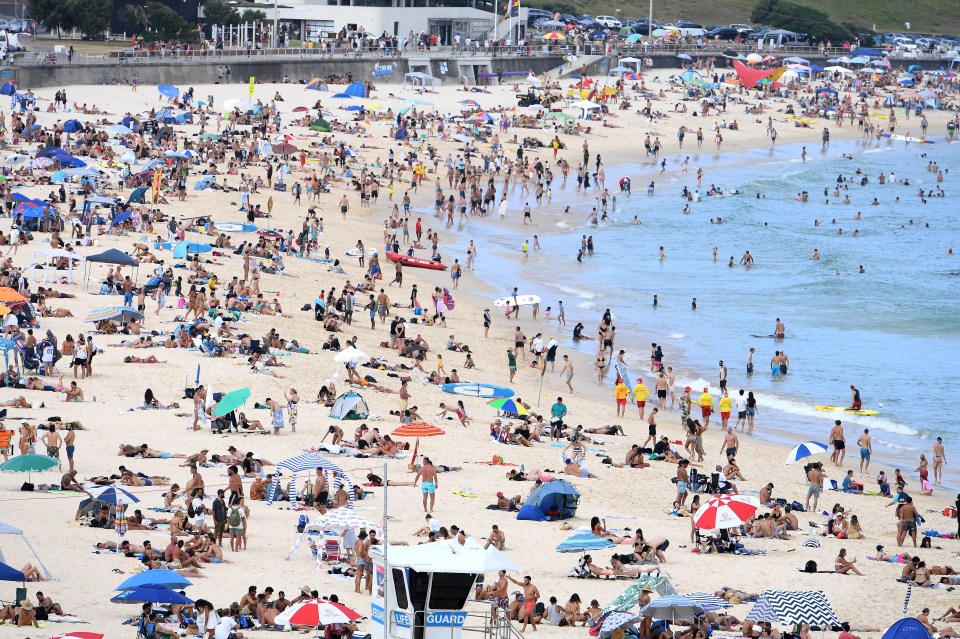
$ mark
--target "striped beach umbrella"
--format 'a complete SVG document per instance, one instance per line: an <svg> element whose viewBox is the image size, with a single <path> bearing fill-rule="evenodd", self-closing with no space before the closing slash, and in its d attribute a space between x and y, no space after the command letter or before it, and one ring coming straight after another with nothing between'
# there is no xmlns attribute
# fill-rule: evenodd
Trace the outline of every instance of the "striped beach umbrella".
<svg viewBox="0 0 960 639"><path fill-rule="evenodd" d="M498 398L488 402L488 405L503 412L518 415L529 415L528 411L520 404L516 402L511 398Z"/></svg>
<svg viewBox="0 0 960 639"><path fill-rule="evenodd" d="M807 441L796 446L789 452L786 460L786 464L792 464L813 455L822 454L828 452L828 447L826 444L814 441Z"/></svg>
<svg viewBox="0 0 960 639"><path fill-rule="evenodd" d="M127 504L121 501L116 504L116 517L115 526L118 536L122 536L128 531L128 523L126 515Z"/></svg>
<svg viewBox="0 0 960 639"><path fill-rule="evenodd" d="M342 530L362 528L369 529L377 528L377 525L358 514L354 509L340 508L329 511L320 517L312 521L311 524L322 527L325 530Z"/></svg>
<svg viewBox="0 0 960 639"><path fill-rule="evenodd" d="M39 169L45 169L53 165L54 161L50 158L46 157L39 157L32 159L31 164L32 168Z"/></svg>
<svg viewBox="0 0 960 639"><path fill-rule="evenodd" d="M324 599L310 599L294 605L279 615L275 621L279 624L301 625L314 627L338 623L345 624L361 618L360 614L344 605Z"/></svg>
<svg viewBox="0 0 960 639"><path fill-rule="evenodd" d="M730 608L731 604L725 600L713 594L701 592L695 592L682 595L684 597L692 600L701 605L705 611L713 611L725 608Z"/></svg>
<svg viewBox="0 0 960 639"><path fill-rule="evenodd" d="M140 501L136 496L121 487L114 485L103 485L89 484L84 486L84 490L95 499L102 502L116 505L123 504L137 503Z"/></svg>
<svg viewBox="0 0 960 639"><path fill-rule="evenodd" d="M436 426L421 421L405 424L395 429L392 433L393 436L404 437L427 437L444 435L445 431Z"/></svg>
<svg viewBox="0 0 960 639"><path fill-rule="evenodd" d="M757 497L748 495L736 494L731 495L723 494L712 498L699 508L694 517L694 523L698 528L707 529L721 529L737 526L749 520L756 512L760 505Z"/></svg>

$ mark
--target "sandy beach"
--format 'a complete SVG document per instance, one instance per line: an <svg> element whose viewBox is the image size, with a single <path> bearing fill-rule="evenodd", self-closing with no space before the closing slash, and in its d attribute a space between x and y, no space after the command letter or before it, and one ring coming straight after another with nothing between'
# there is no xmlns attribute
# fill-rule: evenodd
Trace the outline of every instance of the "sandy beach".
<svg viewBox="0 0 960 639"><path fill-rule="evenodd" d="M662 570L680 593L733 587L752 593L768 589L823 589L837 614L861 636L877 636L901 616L906 585L897 581L903 565L869 560L881 544L890 555L897 553L895 513L889 498L824 490L818 508L829 512L837 503L860 520L863 539L821 537L827 518L814 512L797 513L801 530L786 540L742 538L755 556L693 553L691 518L672 515L677 465L655 460L649 468L617 468L601 462L604 456L621 465L631 447L648 436L632 402L618 419L609 370L604 387L597 384L593 355L560 345L555 371L530 368L531 352L521 355L515 380L508 384L507 349L514 345L514 328L565 342L578 321L594 336L603 311L566 307L566 329L542 316L550 299L545 291L519 291L543 296L537 321L524 306L517 321L490 304L500 290L466 270L455 290L447 273L404 267L402 287L388 286L395 272L384 256L384 224L394 204L404 208L400 183L391 199L383 180L378 201L365 208L348 180L338 179L316 202L306 190L297 205L292 184L305 185L320 162L292 163L285 193L264 187L250 197L250 206L272 204L272 216L255 224L298 234L309 206L324 220L318 251L341 261L344 274L328 272L328 264L287 255L282 276L263 273L259 280L265 300L277 300L283 315L243 314L234 331L258 338L272 329L310 351L282 353L274 376L252 373L245 356L210 357L183 348L120 349L124 335L97 335L92 377L77 379L85 401L65 402L62 392L1 390L2 401L22 395L37 408L9 408L4 424L9 431L56 416L85 425L76 435L75 463L79 479L118 473L118 465L185 486L191 475L180 459L131 459L117 456L121 444L140 445L175 454L253 452L274 463L316 447L332 423L339 425L350 440L357 422L330 420L328 407L316 402L319 389L335 374L337 393L347 390L344 367L322 348L328 334L314 317L313 301L321 292L363 282L366 269L344 253L362 244L379 250L384 278L376 283L394 303L407 304L413 283L427 315L433 287L449 287L456 302L444 325L413 324L409 307L390 310L408 320L407 337L421 335L430 348L421 370L409 371L410 405L446 435L420 440L419 453L460 471L439 474L435 513L444 526L457 525L482 544L495 523L506 534L506 553L535 583L545 599L554 595L562 606L573 593L604 606L629 585L626 580L576 579L567 576L581 555L555 553L555 546L598 515L609 528L670 540ZM569 206L585 219L590 207L572 191L585 140L591 157L602 154L609 192L618 192L616 166L643 162L643 136L659 134L669 175L677 176L699 126L706 132L704 146L689 165L690 173L770 145L766 118L774 118L779 146L820 148L822 129L829 126L832 141L859 140L857 126L838 127L823 120L803 129L782 118L786 101L769 100L765 113L752 115L731 103L726 113L694 118L674 111L684 94L661 71L645 75L653 109L667 116L652 122L638 113L645 100L636 97L630 110L611 110L607 123L584 135L557 134L572 171L566 190L554 187L552 201L535 211L536 222ZM108 637L134 636L134 628L120 625L140 608L109 603L116 585L136 570L136 559L93 549L96 542L117 541L116 532L83 526L74 517L83 495L18 491L27 476L0 472L1 521L22 529L55 581L27 586L31 600L38 589L88 624L51 623L38 632L0 624L0 637L48 636L69 630L97 631ZM306 548L283 560L299 536L290 503L249 502L248 549L233 553L225 541L222 563L206 563L186 594L226 607L240 599L250 584L295 596L305 585L369 615L369 597L354 593L353 581L320 570ZM586 467L596 478L562 476L562 448L551 447L548 438L529 447L496 443L489 434L496 412L481 399L447 394L427 380L441 354L447 375L455 368L462 380L508 385L537 412L547 414L559 395L568 406L567 425L593 428L620 423L627 436L599 436L603 444L588 444ZM370 117L356 127L365 133L317 133L290 123L318 100L333 114L324 119L348 122L355 116L324 92L305 91L302 85L257 85L253 99L268 104L277 92L282 126L268 135L293 134L290 143L316 157L332 148L311 146L328 137L356 152L348 168L359 177L362 163L379 175L390 156L421 148L390 138L391 119ZM439 173L426 161L426 178L411 196L410 234L421 217L426 248L416 255L429 258L428 228L437 231L444 264L465 263L474 225L522 230L519 186L513 183L507 220L492 212L453 229L433 214L433 184L438 178L448 196L443 158L463 152L463 143L432 135L425 140L437 150ZM268 427L271 413L253 406L296 390L300 399L295 433L287 422L279 435L192 431L191 403L183 388L193 388L199 365L199 381L212 393L248 387L252 394L242 410ZM779 426L761 410L753 438L740 431L736 460L745 479L734 481L740 491L755 494L772 481L774 497L803 503L807 493L803 464L784 465L788 448L760 438ZM69 105L96 105L107 113L47 112L54 90L38 90L37 122L45 128L72 118L105 129L124 118L168 105L153 86L65 86ZM563 522L516 521L515 513L485 509L498 494L526 496L534 482L509 482L507 472L520 466L570 480L582 494L576 518ZM122 303L122 297L98 295L110 265L91 265L89 284L52 284L72 299L46 299L48 307L67 309L73 317L41 317L38 338L49 328L60 342L94 327L82 321L93 309ZM205 165L190 166L185 200L147 206L179 219L207 215L215 222L244 222L238 191L193 190ZM393 364L413 362L380 345L389 341L389 320L370 328L366 293L358 293L353 322L335 334L342 344L355 335L358 349ZM516 93L507 84L476 94L451 85L417 97L431 102L436 113L459 114L469 98L490 114L516 105ZM390 487L388 540L413 544L424 519L419 487ZM386 435L400 424L399 378L361 367L390 392L358 389L377 418L364 421ZM361 486L370 472L400 482L412 481L409 455L401 458L328 457ZM839 468L822 454L828 478L840 482L849 467L868 490L876 490L875 473L884 468L892 479L894 460L911 472L917 461L875 457L869 473L858 473L857 429L846 430L847 458ZM166 240L166 227L158 222L153 233L93 234L97 246L75 248L83 256L114 248L130 254L140 242L167 267L182 260L152 246L157 235ZM954 496L938 487L933 496L921 496L916 473L909 473L907 490L925 521L919 529L955 533L956 520L941 515ZM244 258L227 248L200 257L218 279L220 298L233 277L243 275ZM170 294L163 309L148 297L143 328L167 335L179 326L176 295ZM937 617L957 600L945 587L912 589L910 616L928 606ZM708 473L727 460L717 418L702 436L706 455L697 470ZM499 136L512 160L515 156L514 136L533 136L546 146L532 157L549 161L552 130L512 128ZM933 548L917 551L928 566L949 566L956 560L955 540L933 538ZM841 547L865 576L800 573L809 560L830 571ZM36 560L21 539L0 537L3 561L17 568ZM246 85L193 86L195 99L247 99ZM384 487L366 487L373 493L355 504L361 516L382 526ZM169 514L146 510L162 506L166 486L131 487L145 516ZM658 434L685 443L678 410L658 414ZM396 109L411 93L381 84L367 101ZM45 232L10 255L16 268L32 264L34 249L50 246ZM199 468L209 497L228 485L227 468ZM124 538L163 549L169 541L168 531L130 530ZM462 398L472 423L437 418L440 403L452 404ZM630 175L635 193L659 175L659 163L649 161L646 173ZM650 340L624 341L615 344L645 363ZM163 405L179 401L180 409L140 410L147 387ZM201 131L196 122L175 127L178 150ZM469 347L476 369L464 369L465 353L444 350L450 337ZM927 111L931 131L944 132L950 112ZM266 164L256 157L238 171L266 180ZM25 185L18 193L45 199L57 185ZM724 130L721 150L717 150L712 125L735 120L740 130ZM607 566L611 553L631 550L624 545L592 553L597 566ZM560 375L567 355L575 368L572 395ZM219 162L218 183L238 187L240 179ZM478 260L498 259L502 249L477 243ZM33 473L33 483L58 484L60 472ZM543 625L537 629L552 637L584 631ZM38 144L22 142L5 150L33 155ZM677 149L676 130L683 124L690 129L684 149ZM151 356L163 363L123 363L124 356ZM140 264L138 285L150 279L155 264ZM485 337L482 319L484 308L491 308L494 323ZM650 389L655 387L648 366L634 366ZM68 386L74 377L66 359L57 366ZM256 235L229 233L233 248ZM742 619L751 607L746 602L727 611ZM478 144L474 162L491 151L489 142ZM16 583L5 583L0 599L10 600ZM112 182L105 194L128 199ZM32 270L30 291L45 285ZM188 290L187 269L173 270ZM344 219L338 206L345 195L350 207ZM213 113L204 131L219 131ZM186 233L188 241L206 241L200 234ZM503 173L495 177L499 201ZM449 125L453 135L470 131ZM715 369L699 375L714 381ZM509 465L489 465L496 456Z"/></svg>

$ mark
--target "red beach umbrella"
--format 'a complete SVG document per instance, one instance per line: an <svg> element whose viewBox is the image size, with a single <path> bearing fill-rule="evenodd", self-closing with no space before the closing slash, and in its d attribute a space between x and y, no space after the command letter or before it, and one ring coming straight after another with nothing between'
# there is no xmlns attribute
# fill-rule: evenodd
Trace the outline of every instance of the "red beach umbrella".
<svg viewBox="0 0 960 639"><path fill-rule="evenodd" d="M694 518L694 523L698 528L707 529L729 528L740 525L753 517L760 505L757 497L737 494L729 495L716 495L699 508Z"/></svg>

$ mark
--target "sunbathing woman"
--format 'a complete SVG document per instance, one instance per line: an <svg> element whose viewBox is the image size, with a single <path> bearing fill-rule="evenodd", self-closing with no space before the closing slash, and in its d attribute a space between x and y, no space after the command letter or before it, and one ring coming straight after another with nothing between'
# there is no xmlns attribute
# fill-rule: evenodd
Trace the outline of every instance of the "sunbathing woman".
<svg viewBox="0 0 960 639"><path fill-rule="evenodd" d="M591 518L591 531L595 536L603 538L610 539L614 544L618 544L622 542L624 538L623 537L607 531L605 520L601 520L599 517L595 516Z"/></svg>
<svg viewBox="0 0 960 639"><path fill-rule="evenodd" d="M835 562L835 570L837 573L844 574L852 573L859 576L864 576L854 565L856 559L851 561L846 559L846 548L841 548ZM927 577L929 581L929 574Z"/></svg>
<svg viewBox="0 0 960 639"><path fill-rule="evenodd" d="M121 476L120 483L125 485L138 487L145 486L161 486L168 485L170 481L170 478L163 476L155 476L141 477L129 472Z"/></svg>
<svg viewBox="0 0 960 639"><path fill-rule="evenodd" d="M642 566L640 565L626 565L621 562L617 555L613 555L611 559L612 573L618 576L638 577L640 574L644 574L659 571L659 567L655 565Z"/></svg>
<svg viewBox="0 0 960 639"><path fill-rule="evenodd" d="M239 426L241 429L266 432L265 428L259 420L251 420L246 417L245 413L241 412L239 414Z"/></svg>
<svg viewBox="0 0 960 639"><path fill-rule="evenodd" d="M146 364L165 363L167 362L159 360L155 355L150 355L149 357L143 358L131 356L124 357L124 363Z"/></svg>

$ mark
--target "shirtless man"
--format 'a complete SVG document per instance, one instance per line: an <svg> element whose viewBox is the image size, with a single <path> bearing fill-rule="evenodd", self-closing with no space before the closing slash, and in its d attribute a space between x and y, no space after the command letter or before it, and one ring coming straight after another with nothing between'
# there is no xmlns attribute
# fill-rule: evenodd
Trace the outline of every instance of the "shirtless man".
<svg viewBox="0 0 960 639"><path fill-rule="evenodd" d="M75 381L71 381L70 386L65 392L64 402L78 402L83 400L84 396L82 389L80 389Z"/></svg>
<svg viewBox="0 0 960 639"><path fill-rule="evenodd" d="M505 535L496 524L494 524L488 536L486 544L484 546L485 551L488 547L493 546L502 551L505 547Z"/></svg>
<svg viewBox="0 0 960 639"><path fill-rule="evenodd" d="M916 522L917 512L913 502L912 497L907 496L903 501L905 502L898 508L898 516L900 525L898 526L897 539L898 546L902 546L907 535L911 536L915 548L917 545L917 526Z"/></svg>
<svg viewBox="0 0 960 639"><path fill-rule="evenodd" d="M422 481L421 487L423 498L423 507L425 512L431 512L434 510L436 490L438 486L437 473L435 468L429 458L423 456L423 462L415 477L413 484L415 488L419 480Z"/></svg>
<svg viewBox="0 0 960 639"><path fill-rule="evenodd" d="M820 463L817 463L812 466L807 474L808 490L805 505L805 510L810 510L810 498L813 497L813 509L816 510L819 497L822 491L823 483L823 474Z"/></svg>
<svg viewBox="0 0 960 639"><path fill-rule="evenodd" d="M830 432L829 439L834 448L831 458L835 465L841 466L845 455L845 438L841 420L835 420L835 425Z"/></svg>
<svg viewBox="0 0 960 639"><path fill-rule="evenodd" d="M933 447L933 466L935 482L939 486L942 481L942 468L946 463L945 449L942 443L942 437L938 437Z"/></svg>
<svg viewBox="0 0 960 639"><path fill-rule="evenodd" d="M665 373L661 370L656 382L656 391L658 400L657 405L658 409L662 411L666 409L666 401L668 390L668 380Z"/></svg>
<svg viewBox="0 0 960 639"><path fill-rule="evenodd" d="M725 433L723 442L721 446L721 453L725 452L728 462L731 462L738 450L739 442L737 435L734 433L732 428L728 426Z"/></svg>
<svg viewBox="0 0 960 639"><path fill-rule="evenodd" d="M83 487L76 481L77 471L75 470L70 470L62 476L60 484L62 490L76 491L80 492L84 491Z"/></svg>
<svg viewBox="0 0 960 639"><path fill-rule="evenodd" d="M366 531L362 531L358 534L358 538L354 545L355 563L356 570L355 577L355 593L361 594L360 586L365 574L372 569L372 562L369 557L368 553L369 547L366 541L368 536ZM366 581L370 581L369 575Z"/></svg>
<svg viewBox="0 0 960 639"><path fill-rule="evenodd" d="M536 631L536 619L534 611L537 601L540 597L540 593L536 586L532 584L531 576L525 576L521 582L509 576L505 576L509 581L521 587L522 587L524 596L522 608L518 611L518 620L524 622L520 632L525 632L528 623L530 623L534 631Z"/></svg>
<svg viewBox="0 0 960 639"><path fill-rule="evenodd" d="M872 453L872 444L871 437L869 434L869 429L864 429L863 434L858 439L857 444L860 448L860 471L861 473L869 471L869 466Z"/></svg>
<svg viewBox="0 0 960 639"><path fill-rule="evenodd" d="M775 328L775 337L782 339L785 337L785 326L781 319L777 317Z"/></svg>
<svg viewBox="0 0 960 639"><path fill-rule="evenodd" d="M506 610L509 606L508 593L508 585L505 570L499 570L497 584L487 586L483 588L477 588L475 594L477 600L490 600L493 604L492 614L496 614L498 608Z"/></svg>
<svg viewBox="0 0 960 639"><path fill-rule="evenodd" d="M56 426L52 424L48 426L48 431L41 439L46 448L46 454L50 457L57 459L59 466L60 458L60 450L62 441L60 436L56 431Z"/></svg>

